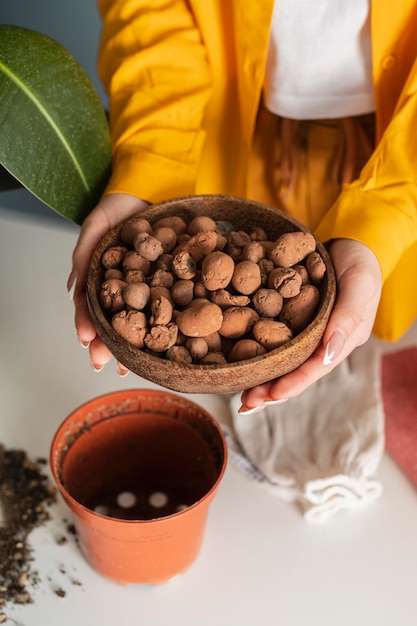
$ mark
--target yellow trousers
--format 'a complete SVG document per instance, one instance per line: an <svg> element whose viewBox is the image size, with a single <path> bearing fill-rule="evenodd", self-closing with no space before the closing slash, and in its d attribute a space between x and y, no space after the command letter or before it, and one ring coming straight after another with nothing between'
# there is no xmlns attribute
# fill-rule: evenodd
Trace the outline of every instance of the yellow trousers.
<svg viewBox="0 0 417 626"><path fill-rule="evenodd" d="M313 231L335 201L341 189L341 185L355 179L372 151L374 139L373 134L374 116L370 115L342 120L299 121L282 119L274 115L261 106L259 110L250 166L249 197L273 206L283 209Z"/></svg>

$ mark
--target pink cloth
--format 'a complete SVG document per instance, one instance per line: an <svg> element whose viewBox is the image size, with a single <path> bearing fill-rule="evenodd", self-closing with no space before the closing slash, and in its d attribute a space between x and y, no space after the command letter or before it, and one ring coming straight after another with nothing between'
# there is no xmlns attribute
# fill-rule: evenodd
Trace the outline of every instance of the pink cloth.
<svg viewBox="0 0 417 626"><path fill-rule="evenodd" d="M417 486L417 347L413 347L382 355L382 394L385 416L385 443L387 452L403 471L416 488Z"/></svg>

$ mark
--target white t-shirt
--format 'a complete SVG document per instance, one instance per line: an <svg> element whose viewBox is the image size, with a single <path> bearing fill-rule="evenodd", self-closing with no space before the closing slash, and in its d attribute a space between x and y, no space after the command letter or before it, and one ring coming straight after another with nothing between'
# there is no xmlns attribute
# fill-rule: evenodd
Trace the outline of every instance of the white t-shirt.
<svg viewBox="0 0 417 626"><path fill-rule="evenodd" d="M264 88L264 103L269 110L278 115L294 119L317 119L347 117L372 112L375 108L373 87L369 13L371 0L275 0Z"/></svg>

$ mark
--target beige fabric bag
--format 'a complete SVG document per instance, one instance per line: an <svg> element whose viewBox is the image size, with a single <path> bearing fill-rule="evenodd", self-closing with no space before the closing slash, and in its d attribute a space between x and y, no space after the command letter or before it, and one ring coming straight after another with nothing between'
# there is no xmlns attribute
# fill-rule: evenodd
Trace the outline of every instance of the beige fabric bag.
<svg viewBox="0 0 417 626"><path fill-rule="evenodd" d="M371 341L357 349L335 369L300 395L282 404L268 406L261 412L249 415L239 414L240 394L233 396L230 401L231 415L230 423L224 425L229 445L231 461L249 476L283 499L298 503L308 521L321 521L344 509L351 509L373 500L381 494L381 486L375 475L384 450L384 418L380 387L380 353L377 342Z"/></svg>

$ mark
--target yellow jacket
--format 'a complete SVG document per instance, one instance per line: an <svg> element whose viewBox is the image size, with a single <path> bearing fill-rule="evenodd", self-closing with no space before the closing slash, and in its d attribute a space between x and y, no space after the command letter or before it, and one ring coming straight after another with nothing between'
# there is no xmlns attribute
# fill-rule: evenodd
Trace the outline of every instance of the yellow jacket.
<svg viewBox="0 0 417 626"><path fill-rule="evenodd" d="M247 167L264 77L273 0L99 0L103 29L99 55L99 72L110 99L110 117L114 150L113 173L107 191L133 194L151 202L196 193L222 193L244 197L247 193ZM358 179L344 188L337 202L323 218L315 233L323 242L336 237L354 238L368 245L377 255L383 272L384 286L374 330L383 339L396 340L417 317L417 140L415 135L417 128L417 0L372 0L371 24L378 146Z"/></svg>

